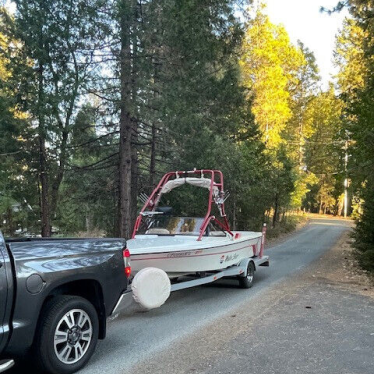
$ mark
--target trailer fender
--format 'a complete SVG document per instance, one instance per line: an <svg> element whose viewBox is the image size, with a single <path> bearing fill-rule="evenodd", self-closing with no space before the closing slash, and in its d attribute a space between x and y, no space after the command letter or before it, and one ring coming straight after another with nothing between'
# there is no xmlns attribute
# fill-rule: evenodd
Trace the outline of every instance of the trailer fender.
<svg viewBox="0 0 374 374"><path fill-rule="evenodd" d="M241 260L238 266L242 269L246 269L245 270L248 268L248 264L251 262L253 263L255 271L256 269L256 265L255 261L251 258L246 258ZM246 271L244 271L238 276L245 277L246 277Z"/></svg>

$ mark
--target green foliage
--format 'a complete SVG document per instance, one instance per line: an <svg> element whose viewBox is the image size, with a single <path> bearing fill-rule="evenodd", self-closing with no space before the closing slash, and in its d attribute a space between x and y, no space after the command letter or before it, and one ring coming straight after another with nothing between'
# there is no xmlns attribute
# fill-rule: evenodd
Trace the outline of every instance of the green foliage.
<svg viewBox="0 0 374 374"><path fill-rule="evenodd" d="M374 195L373 178L370 178L361 192L363 201L362 208L362 213L356 221L356 227L354 232L355 246L358 250L360 254L359 259L363 267L374 272L374 229L373 231L374 223L374 211L373 207L374 203Z"/></svg>
<svg viewBox="0 0 374 374"><path fill-rule="evenodd" d="M353 19L346 21L342 32L337 41L337 62L340 69L338 77L344 103L345 124L350 140L351 159L349 165L350 175L353 181L352 187L355 194L356 212L359 216L354 235L356 240L355 245L359 251L361 264L367 269L374 270L374 193L373 184L374 148L374 117L372 108L374 104L374 63L373 59L374 47L374 29L372 18L373 0L350 0L349 7Z"/></svg>
<svg viewBox="0 0 374 374"><path fill-rule="evenodd" d="M329 90L316 95L309 103L306 112L306 116L312 119L313 125L310 136L306 141L305 148L305 159L308 171L317 177L318 181L314 180L315 184L304 202L304 207L312 212L329 213L338 214L335 206L339 205L339 199L342 192L343 185L342 176L344 177L344 148L345 142L341 116L342 110L342 102L336 96L333 88L331 85Z"/></svg>
<svg viewBox="0 0 374 374"><path fill-rule="evenodd" d="M304 56L300 49L293 46L284 27L272 24L261 8L256 10L256 16L249 21L244 40L242 56L240 63L242 69L244 85L249 88L249 95L253 97L252 110L256 121L263 135L263 139L269 148L277 147L282 140L281 133L286 127L292 116L292 111L290 107L290 100L291 92L298 83L298 73L301 67L306 64Z"/></svg>
<svg viewBox="0 0 374 374"><path fill-rule="evenodd" d="M22 53L21 46L18 40L8 35L8 28L13 26L13 21L5 9L0 8L0 24L2 32L0 34L0 229L7 235L15 235L25 231L33 232L38 223L38 205L36 184L29 166L30 157L28 145L25 140L29 132L27 128L27 114L22 109L19 100L22 95L22 88L18 86L16 78L18 68L12 65L12 61L18 60L18 67L27 68L27 63Z"/></svg>
<svg viewBox="0 0 374 374"><path fill-rule="evenodd" d="M91 232L99 230L110 236L114 236L114 229L116 225L116 203L117 193L113 177L113 168L110 167L112 162L110 157L116 149L116 138L114 134L106 134L100 138L96 132L95 127L100 121L100 114L96 108L87 103L77 115L71 135L69 169L66 174L61 187L61 195L55 219L56 225L61 233L67 233L76 234L83 231ZM107 158L107 163L99 161Z"/></svg>
<svg viewBox="0 0 374 374"><path fill-rule="evenodd" d="M272 219L276 228L288 209L299 209L307 193L309 206L330 199L333 206L341 194L341 175L333 174L341 165L341 148L331 146L339 137L339 103L332 89L327 93L318 93L318 71L313 54L302 44L292 45L284 28L271 23L261 9L245 26L236 16L237 0L166 0L138 2L134 0L75 0L68 2L57 0L17 0L14 21L8 15L3 17L4 34L0 34L0 219L6 222L5 232L12 235L19 229L35 234L46 217L42 199L48 200L53 230L62 236L85 231L115 235L117 231L123 172L124 166L131 164L131 200L133 207L140 208L135 196L142 192L149 193L160 175L167 171L200 168L221 169L225 176L225 189L232 193L227 205L227 213L235 228L259 230L263 221ZM187 187L172 193L164 199L174 199L175 212L188 215L201 215L206 205L206 191L196 191ZM120 145L130 139L124 164ZM119 128L127 118L126 126Z"/></svg>
<svg viewBox="0 0 374 374"><path fill-rule="evenodd" d="M298 227L296 226L303 224L307 219L308 218L304 215L285 215L279 224L275 227L269 227L267 230L267 238L270 239L279 237L281 235L287 234L293 231Z"/></svg>

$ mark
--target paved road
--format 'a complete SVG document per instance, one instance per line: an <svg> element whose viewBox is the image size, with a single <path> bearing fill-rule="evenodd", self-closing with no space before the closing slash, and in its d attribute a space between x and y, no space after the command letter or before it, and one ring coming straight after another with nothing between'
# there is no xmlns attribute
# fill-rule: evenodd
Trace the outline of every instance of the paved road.
<svg viewBox="0 0 374 374"><path fill-rule="evenodd" d="M235 280L221 280L213 284L196 288L175 292L161 308L148 312L137 312L131 311L109 323L107 336L106 340L99 342L95 354L81 374L114 374L131 372L144 363L154 359L167 352L175 345L182 344L192 336L208 326L221 326L234 310L247 305L253 301L264 300L271 294L274 287L287 277L302 273L303 269L317 259L336 243L340 236L349 226L348 222L340 220L313 219L303 228L283 242L265 250L270 257L270 268L260 268L255 275L255 284L252 289L247 290L239 289ZM166 374L174 374L174 369L161 371ZM18 373L20 370L12 370L12 374ZM143 371L136 370L137 374L142 374Z"/></svg>
<svg viewBox="0 0 374 374"><path fill-rule="evenodd" d="M230 312L184 337L175 341L157 354L144 359L131 370L136 373L149 374L248 374L374 374L374 298L373 289L367 279L351 277L358 272L347 271L352 263L351 251L346 244L349 239L348 232L339 239L334 247L302 271L271 285L265 292L261 292L231 308Z"/></svg>
<svg viewBox="0 0 374 374"><path fill-rule="evenodd" d="M207 286L174 292L165 305L158 309L145 313L132 313L124 316L110 323L106 340L100 342L95 354L86 368L80 372L84 374L121 373L131 372L132 367L148 359L156 356L176 343L181 342L184 338L216 320L218 325L222 318L241 305L247 303L252 299L270 292L272 287L283 279L303 270L306 266L318 258L336 243L342 232L346 230L349 225L346 221L317 219L312 221L294 235L284 242L268 249L266 254L270 255L271 263L270 268L260 268L256 274L255 284L251 290L238 289L236 281L228 280L223 280Z"/></svg>

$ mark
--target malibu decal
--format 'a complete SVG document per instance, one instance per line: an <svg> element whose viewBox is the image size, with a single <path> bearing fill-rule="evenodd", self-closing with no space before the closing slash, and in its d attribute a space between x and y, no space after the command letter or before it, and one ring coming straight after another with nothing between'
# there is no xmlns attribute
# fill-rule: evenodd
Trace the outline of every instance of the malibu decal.
<svg viewBox="0 0 374 374"><path fill-rule="evenodd" d="M238 259L239 255L240 254L234 253L236 254L228 255L227 256L225 261L227 262L232 261Z"/></svg>

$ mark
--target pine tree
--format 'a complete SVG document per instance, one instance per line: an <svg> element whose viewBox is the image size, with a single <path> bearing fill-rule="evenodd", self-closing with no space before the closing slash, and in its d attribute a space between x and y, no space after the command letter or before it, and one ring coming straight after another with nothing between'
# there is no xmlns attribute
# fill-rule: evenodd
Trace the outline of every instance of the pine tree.
<svg viewBox="0 0 374 374"><path fill-rule="evenodd" d="M25 138L27 137L27 115L17 99L22 96L22 90L15 78L17 67L26 68L28 63L23 55L20 42L11 35L9 28L14 26L13 19L4 8L0 8L0 15L0 56L0 226L4 234L13 236L27 228L32 229L36 222L37 218L33 213L31 206L34 205L36 191L27 187L30 179L28 163L29 159ZM16 67L12 64L13 60L19 61Z"/></svg>
<svg viewBox="0 0 374 374"><path fill-rule="evenodd" d="M282 140L281 132L286 128L288 121L292 118L291 99L292 92L297 85L299 79L298 74L301 67L306 64L303 53L291 44L287 32L282 26L278 26L271 23L268 16L263 13L264 6L260 6L256 11L255 17L248 22L247 29L244 41L241 61L244 83L247 88L252 99L252 110L255 120L263 134L263 140L267 145L267 147L276 149Z"/></svg>
<svg viewBox="0 0 374 374"><path fill-rule="evenodd" d="M354 20L346 21L343 31L337 41L337 60L340 71L338 76L345 107L346 128L350 139L350 149L351 159L348 167L353 181L353 186L357 194L361 199L361 209L354 235L356 240L355 246L362 254L360 258L363 265L368 269L374 270L374 238L372 228L374 224L374 186L373 182L374 154L374 121L372 108L374 104L374 65L372 57L374 52L374 27L372 21L372 10L374 5L372 0L351 0L348 5Z"/></svg>
<svg viewBox="0 0 374 374"><path fill-rule="evenodd" d="M16 38L21 42L29 63L26 69L19 69L18 80L23 87L25 93L21 100L26 103L25 108L29 114L30 123L36 130L38 144L33 144L36 157L32 159L39 175L39 183L42 236L50 236L52 228L52 220L55 216L59 195L59 190L66 169L68 158L67 150L69 138L79 99L85 93L95 67L95 51L98 47L97 40L104 37L105 30L102 26L105 22L100 20L98 15L100 9L104 4L101 0L66 2L58 0L42 1L38 0L32 1L17 0L16 2L15 24L12 29ZM33 142L31 137L28 141Z"/></svg>

